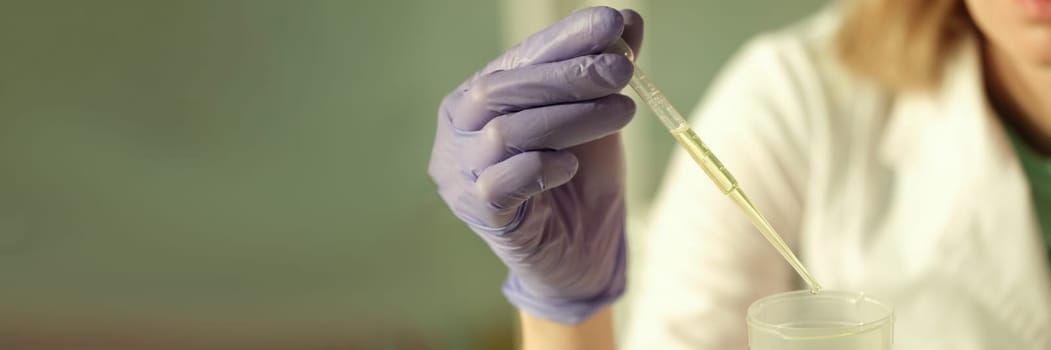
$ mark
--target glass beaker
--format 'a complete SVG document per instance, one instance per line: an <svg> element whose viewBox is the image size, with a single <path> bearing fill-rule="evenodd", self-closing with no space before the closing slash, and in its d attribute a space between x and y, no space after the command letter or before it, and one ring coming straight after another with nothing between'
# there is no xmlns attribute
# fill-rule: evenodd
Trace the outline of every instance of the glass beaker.
<svg viewBox="0 0 1051 350"><path fill-rule="evenodd" d="M859 350L892 350L893 328L893 308L889 303L875 299L860 292L824 291L812 295L808 289L771 295L758 300L751 305L747 312L748 337L751 350L840 350L844 349Z"/></svg>

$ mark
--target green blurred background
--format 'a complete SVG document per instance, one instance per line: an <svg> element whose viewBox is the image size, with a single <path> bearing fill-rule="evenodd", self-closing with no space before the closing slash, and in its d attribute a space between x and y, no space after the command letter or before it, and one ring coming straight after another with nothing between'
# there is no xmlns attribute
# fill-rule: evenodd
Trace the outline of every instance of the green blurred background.
<svg viewBox="0 0 1051 350"><path fill-rule="evenodd" d="M510 348L514 315L498 290L505 271L482 243L450 215L425 176L437 106L445 93L514 41L578 7L601 3L638 8L647 21L642 63L680 109L693 107L715 72L744 40L760 31L782 26L819 8L824 1L739 0L569 1L481 0L445 1L197 0L175 1L0 1L0 344L47 344L43 339L65 338L85 349L124 345L106 334L141 335L135 343L191 338L227 344L250 344L253 339L270 339L270 344L340 344L341 348ZM642 116L629 129L632 213L641 213L655 187L671 142L656 123Z"/></svg>

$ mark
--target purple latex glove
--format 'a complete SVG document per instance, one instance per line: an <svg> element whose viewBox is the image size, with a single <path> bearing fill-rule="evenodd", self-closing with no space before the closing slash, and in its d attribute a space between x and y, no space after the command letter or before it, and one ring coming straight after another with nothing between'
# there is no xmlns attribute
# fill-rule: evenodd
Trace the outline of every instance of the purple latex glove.
<svg viewBox="0 0 1051 350"><path fill-rule="evenodd" d="M428 171L443 198L454 214L482 237L511 271L502 289L512 304L537 317L568 324L579 323L618 298L624 292L626 264L623 155L618 131L632 119L636 107L631 99L617 93L629 82L634 66L622 55L601 53L620 36L637 52L642 36L642 19L634 10L619 12L606 6L583 9L530 37L492 62L449 94L440 105L437 132Z"/></svg>

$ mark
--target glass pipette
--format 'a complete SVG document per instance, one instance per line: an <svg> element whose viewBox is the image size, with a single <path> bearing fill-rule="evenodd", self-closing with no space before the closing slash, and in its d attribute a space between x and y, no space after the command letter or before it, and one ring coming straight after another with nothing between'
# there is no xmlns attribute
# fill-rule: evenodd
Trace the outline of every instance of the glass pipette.
<svg viewBox="0 0 1051 350"><path fill-rule="evenodd" d="M741 189L732 174L727 170L690 127L686 121L665 96L648 78L634 61L635 57L631 49L622 39L618 39L606 52L625 55L634 64L634 72L629 85L650 108L679 143L721 191L735 203L769 243L775 248L808 285L811 293L817 293L822 288L788 246L760 212L752 203Z"/></svg>

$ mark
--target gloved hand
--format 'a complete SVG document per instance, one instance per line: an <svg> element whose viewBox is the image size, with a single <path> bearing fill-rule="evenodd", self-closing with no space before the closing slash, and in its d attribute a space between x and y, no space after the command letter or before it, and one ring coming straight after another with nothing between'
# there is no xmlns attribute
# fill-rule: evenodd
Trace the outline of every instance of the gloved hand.
<svg viewBox="0 0 1051 350"><path fill-rule="evenodd" d="M620 36L637 51L642 37L642 19L635 11L597 7L580 10L529 38L489 64L449 94L441 104L429 171L441 196L454 213L485 241L511 271L502 289L511 303L532 315L561 323L578 324L619 297L624 292L626 264L623 155L618 131L632 119L636 107L631 99L617 93L628 83L634 67L624 55L601 53Z"/></svg>

